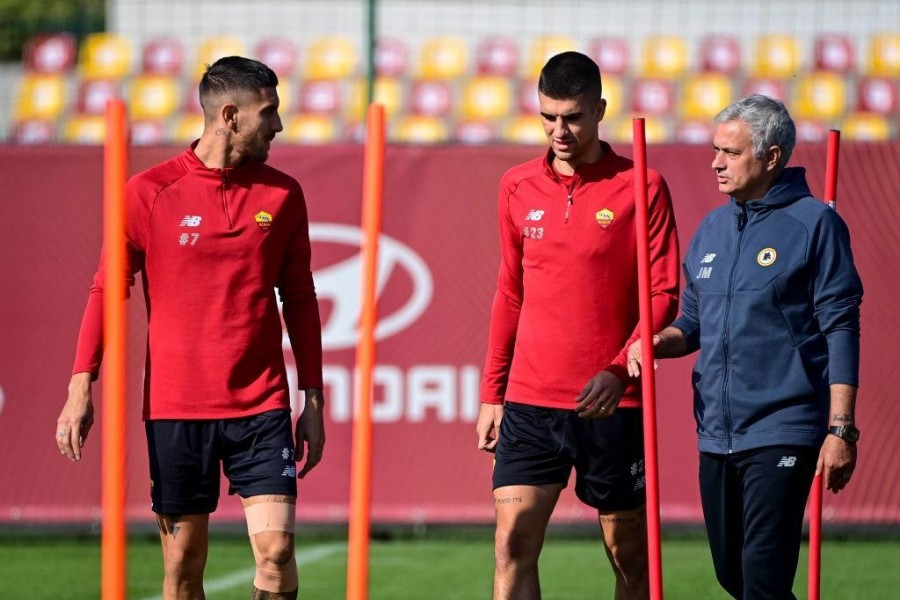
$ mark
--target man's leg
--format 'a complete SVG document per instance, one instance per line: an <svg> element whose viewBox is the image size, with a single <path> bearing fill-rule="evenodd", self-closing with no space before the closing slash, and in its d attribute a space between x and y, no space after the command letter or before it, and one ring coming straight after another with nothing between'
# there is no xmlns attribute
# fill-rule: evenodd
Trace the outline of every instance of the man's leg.
<svg viewBox="0 0 900 600"><path fill-rule="evenodd" d="M733 482L734 476L727 456L701 453L699 468L700 489L702 505L709 543L717 579L722 587L735 598L742 598L743 580L741 561L744 538L742 519L743 511L743 500L740 494L736 492Z"/></svg>
<svg viewBox="0 0 900 600"><path fill-rule="evenodd" d="M242 499L248 526L248 531L255 560L256 572L251 600L296 600L298 591L298 576L294 548L295 513L296 497L281 495L260 495Z"/></svg>
<svg viewBox="0 0 900 600"><path fill-rule="evenodd" d="M642 600L649 597L648 557L646 522L646 506L634 510L610 512L598 511L599 520L608 557L616 578L615 600Z"/></svg>
<svg viewBox="0 0 900 600"><path fill-rule="evenodd" d="M203 577L208 551L208 514L180 515L157 514L157 521L162 547L164 569L163 600L204 600Z"/></svg>
<svg viewBox="0 0 900 600"><path fill-rule="evenodd" d="M500 487L494 490L494 497L496 514L494 600L539 600L541 596L538 572L538 560L543 544L546 528L563 486L559 483L533 486L517 485Z"/></svg>

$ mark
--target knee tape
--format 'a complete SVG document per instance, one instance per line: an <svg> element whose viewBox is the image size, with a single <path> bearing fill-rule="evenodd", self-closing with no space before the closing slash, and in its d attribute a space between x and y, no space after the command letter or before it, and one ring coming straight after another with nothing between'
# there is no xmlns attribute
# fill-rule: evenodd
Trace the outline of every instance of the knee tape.
<svg viewBox="0 0 900 600"><path fill-rule="evenodd" d="M296 592L298 588L298 576L296 568L290 569L283 573L280 571L257 568L253 583L257 590L282 594Z"/></svg>
<svg viewBox="0 0 900 600"><path fill-rule="evenodd" d="M295 504L283 502L261 502L244 507L247 524L248 534L252 536L267 531L280 531L295 534Z"/></svg>

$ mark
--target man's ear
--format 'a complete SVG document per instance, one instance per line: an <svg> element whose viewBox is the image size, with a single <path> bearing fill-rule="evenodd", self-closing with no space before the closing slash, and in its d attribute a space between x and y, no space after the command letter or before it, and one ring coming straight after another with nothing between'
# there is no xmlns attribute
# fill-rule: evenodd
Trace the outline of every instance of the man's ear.
<svg viewBox="0 0 900 600"><path fill-rule="evenodd" d="M602 121L605 115L606 110L607 106L607 102L606 99L601 98L598 103L596 107L597 121L598 123Z"/></svg>
<svg viewBox="0 0 900 600"><path fill-rule="evenodd" d="M766 158L766 170L773 170L777 169L782 157L782 151L780 147L776 145L774 145L769 148Z"/></svg>
<svg viewBox="0 0 900 600"><path fill-rule="evenodd" d="M222 118L226 127L227 127L233 131L237 131L237 121L238 107L233 104L227 103L222 106L221 111Z"/></svg>

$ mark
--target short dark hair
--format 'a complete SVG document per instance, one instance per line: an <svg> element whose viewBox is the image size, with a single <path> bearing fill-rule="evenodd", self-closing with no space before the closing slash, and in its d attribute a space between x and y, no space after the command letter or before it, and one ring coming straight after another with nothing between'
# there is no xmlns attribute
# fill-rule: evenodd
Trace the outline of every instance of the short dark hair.
<svg viewBox="0 0 900 600"><path fill-rule="evenodd" d="M243 91L258 92L264 88L273 88L278 86L278 78L274 71L264 64L255 60L238 56L230 56L221 58L207 68L199 83L199 91L200 103L209 118L209 110L213 108L206 105L211 97L230 94Z"/></svg>
<svg viewBox="0 0 900 600"><path fill-rule="evenodd" d="M541 70L538 87L539 92L551 98L559 100L570 99L583 94L595 95L598 101L602 95L602 84L600 70L596 62L586 55L573 51L568 51L551 57Z"/></svg>

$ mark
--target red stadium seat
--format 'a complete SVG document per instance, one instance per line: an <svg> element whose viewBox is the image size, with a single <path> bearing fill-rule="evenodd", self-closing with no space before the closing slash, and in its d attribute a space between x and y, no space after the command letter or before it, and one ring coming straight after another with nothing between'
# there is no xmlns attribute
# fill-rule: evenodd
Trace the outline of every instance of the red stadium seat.
<svg viewBox="0 0 900 600"><path fill-rule="evenodd" d="M519 71L519 50L515 40L491 37L481 41L476 48L476 65L477 73L481 75L493 75L509 77L515 77Z"/></svg>
<svg viewBox="0 0 900 600"><path fill-rule="evenodd" d="M254 58L267 65L281 78L286 78L294 74L297 64L297 51L295 45L291 40L284 38L270 38L261 40L256 46Z"/></svg>
<svg viewBox="0 0 900 600"><path fill-rule="evenodd" d="M202 114L203 110L199 98L199 92L198 88L199 84L199 80L184 86L185 94L182 104L183 108L182 110L188 114Z"/></svg>
<svg viewBox="0 0 900 600"><path fill-rule="evenodd" d="M409 69L409 53L407 45L403 40L394 38L379 38L376 43L374 59L376 74L380 76L389 77L398 77L406 75Z"/></svg>
<svg viewBox="0 0 900 600"><path fill-rule="evenodd" d="M61 74L71 72L74 68L76 61L77 53L75 37L69 33L56 33L54 34L44 34L33 36L26 41L23 50L23 66L26 71L37 73Z"/></svg>
<svg viewBox="0 0 900 600"><path fill-rule="evenodd" d="M481 121L462 121L457 123L454 129L453 136L456 141L463 144L476 145L490 143L498 141L498 134L497 127L492 123Z"/></svg>
<svg viewBox="0 0 900 600"><path fill-rule="evenodd" d="M710 144L713 138L714 128L712 121L708 120L687 120L679 122L676 126L675 135L675 141L680 143L701 145Z"/></svg>
<svg viewBox="0 0 900 600"><path fill-rule="evenodd" d="M803 118L795 118L796 138L798 142L820 143L825 140L828 128L822 121Z"/></svg>
<svg viewBox="0 0 900 600"><path fill-rule="evenodd" d="M536 119L540 111L537 80L520 80L516 94L518 110L521 115L534 115Z"/></svg>
<svg viewBox="0 0 900 600"><path fill-rule="evenodd" d="M588 53L600 67L602 77L608 75L623 75L630 69L629 58L629 47L627 42L621 38L606 37L593 40L590 44Z"/></svg>
<svg viewBox="0 0 900 600"><path fill-rule="evenodd" d="M412 83L408 93L409 101L409 112L413 114L444 117L450 115L454 106L454 97L452 89L448 82L440 80L420 80Z"/></svg>
<svg viewBox="0 0 900 600"><path fill-rule="evenodd" d="M738 42L734 37L719 35L711 35L702 40L700 48L700 58L701 70L733 75L741 70L741 50Z"/></svg>
<svg viewBox="0 0 900 600"><path fill-rule="evenodd" d="M298 112L312 114L326 114L335 115L339 114L342 107L342 98L341 81L328 79L330 80L307 80L300 83Z"/></svg>
<svg viewBox="0 0 900 600"><path fill-rule="evenodd" d="M176 38L167 37L149 40L142 49L142 72L146 74L177 76L181 74L184 64L184 50L181 41Z"/></svg>
<svg viewBox="0 0 900 600"><path fill-rule="evenodd" d="M55 141L56 133L55 121L34 119L36 120L26 120L15 123L10 140L15 144L28 145L47 144Z"/></svg>
<svg viewBox="0 0 900 600"><path fill-rule="evenodd" d="M742 95L745 96L754 93L761 94L781 101L786 102L788 97L786 85L782 80L770 78L751 78L744 86Z"/></svg>
<svg viewBox="0 0 900 600"><path fill-rule="evenodd" d="M142 119L131 122L130 137L131 144L144 146L153 145L159 145L165 143L167 140L166 126L164 121L151 119Z"/></svg>
<svg viewBox="0 0 900 600"><path fill-rule="evenodd" d="M631 110L639 115L663 115L671 113L675 106L675 96L673 82L655 79L638 79L632 83L631 100Z"/></svg>
<svg viewBox="0 0 900 600"><path fill-rule="evenodd" d="M857 110L864 112L870 112L890 116L896 116L898 109L898 85L895 79L870 77L862 80L857 84Z"/></svg>
<svg viewBox="0 0 900 600"><path fill-rule="evenodd" d="M84 115L101 115L105 113L107 102L112 99L122 98L121 84L117 81L110 79L87 79L79 82L75 106L75 112Z"/></svg>
<svg viewBox="0 0 900 600"><path fill-rule="evenodd" d="M851 72L855 67L855 59L852 42L846 36L830 34L832 35L822 35L816 38L814 44L814 57L815 69L819 71L827 71L844 74Z"/></svg>

